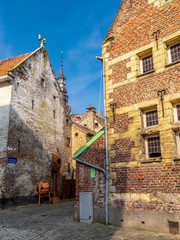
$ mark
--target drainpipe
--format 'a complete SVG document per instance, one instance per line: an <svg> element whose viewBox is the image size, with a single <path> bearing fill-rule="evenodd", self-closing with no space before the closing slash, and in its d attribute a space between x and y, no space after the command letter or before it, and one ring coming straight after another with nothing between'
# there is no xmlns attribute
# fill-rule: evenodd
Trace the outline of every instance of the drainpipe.
<svg viewBox="0 0 180 240"><path fill-rule="evenodd" d="M105 176L105 169L97 166L89 163L77 158L73 157L73 161L74 160L78 162L93 168L103 172Z"/></svg>
<svg viewBox="0 0 180 240"><path fill-rule="evenodd" d="M108 150L107 133L107 121L106 106L106 102L105 85L105 59L102 57L95 57L102 62L103 66L103 85L104 101L104 110L105 126L105 148L106 154L105 171L106 186L105 201L105 219L106 217L105 222L107 226L108 223L108 194L109 190L108 175L109 168L108 155Z"/></svg>

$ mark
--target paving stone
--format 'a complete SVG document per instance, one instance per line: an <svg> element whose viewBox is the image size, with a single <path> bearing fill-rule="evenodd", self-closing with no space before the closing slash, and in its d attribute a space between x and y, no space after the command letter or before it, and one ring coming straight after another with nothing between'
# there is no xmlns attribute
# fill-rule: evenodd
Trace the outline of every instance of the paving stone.
<svg viewBox="0 0 180 240"><path fill-rule="evenodd" d="M170 240L174 240L178 239L180 240L180 236L176 236L167 234L160 234L129 229L124 229L114 226L110 225L106 226L104 224L96 223L91 224L81 223L74 221L73 214L74 216L74 202L64 202L66 203L54 204L44 204L40 206L36 205L30 205L24 206L2 210L0 210L0 240L42 240L82 240L96 240L94 239L103 240Z"/></svg>

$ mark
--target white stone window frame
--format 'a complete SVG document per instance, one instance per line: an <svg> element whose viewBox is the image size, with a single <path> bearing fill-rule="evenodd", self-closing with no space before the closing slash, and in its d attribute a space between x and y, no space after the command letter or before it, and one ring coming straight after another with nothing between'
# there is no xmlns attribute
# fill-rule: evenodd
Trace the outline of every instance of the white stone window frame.
<svg viewBox="0 0 180 240"><path fill-rule="evenodd" d="M156 135L149 135L144 138L145 142L145 151L146 159L152 159L157 157L149 157L148 141L149 138L159 137L159 141L160 139L160 135L158 134L154 134Z"/></svg>
<svg viewBox="0 0 180 240"><path fill-rule="evenodd" d="M180 120L178 120L177 107L177 105L180 105L180 102L176 102L178 103L174 103L173 105L174 119L175 122L179 122Z"/></svg>
<svg viewBox="0 0 180 240"><path fill-rule="evenodd" d="M175 132L176 137L176 141L177 149L178 157L180 157L180 130Z"/></svg>
<svg viewBox="0 0 180 240"><path fill-rule="evenodd" d="M180 41L176 41L178 42L174 42L173 44L167 45L167 49L168 57L169 64L174 63L173 61L172 63L171 51L171 47L176 45L180 43ZM175 62L176 62L176 61L175 60Z"/></svg>
<svg viewBox="0 0 180 240"><path fill-rule="evenodd" d="M145 110L142 111L143 115L143 124L144 128L149 128L154 126L158 126L158 123L157 125L147 126L146 115L146 113L157 110L157 107L155 107ZM158 112L157 113L158 115Z"/></svg>
<svg viewBox="0 0 180 240"><path fill-rule="evenodd" d="M144 72L143 69L143 59L149 56L152 56L152 60L153 59L153 55L151 51L150 53L144 55L140 57L140 68L141 74L145 74L154 70L154 61L153 64L153 69L147 72Z"/></svg>

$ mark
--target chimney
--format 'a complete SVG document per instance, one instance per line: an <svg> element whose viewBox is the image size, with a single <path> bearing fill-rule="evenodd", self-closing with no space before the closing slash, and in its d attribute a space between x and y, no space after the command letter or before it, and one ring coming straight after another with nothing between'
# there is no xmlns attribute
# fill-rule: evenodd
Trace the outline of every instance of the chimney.
<svg viewBox="0 0 180 240"><path fill-rule="evenodd" d="M91 106L90 104L88 109L87 107L87 112L86 110L87 116L87 128L91 129L92 130L96 129L95 128L95 122L94 124L95 120L94 117L96 114L96 110L95 112L96 108Z"/></svg>

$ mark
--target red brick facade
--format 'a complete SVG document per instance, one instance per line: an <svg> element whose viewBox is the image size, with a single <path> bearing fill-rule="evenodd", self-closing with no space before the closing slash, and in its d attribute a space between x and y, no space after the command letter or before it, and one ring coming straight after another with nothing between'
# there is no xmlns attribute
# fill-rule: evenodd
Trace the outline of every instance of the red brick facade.
<svg viewBox="0 0 180 240"><path fill-rule="evenodd" d="M76 199L76 206L78 209L79 205L79 193L82 192L93 192L93 202L94 208L104 208L105 196L105 179L104 175L101 171L97 170L96 170L95 174L95 178L91 178L90 175L90 170L91 168L82 164L78 163L77 162L76 169L76 196L75 201ZM80 155L79 154L78 158L84 161L100 167L104 168L105 157L104 140L104 136L102 136L88 148Z"/></svg>
<svg viewBox="0 0 180 240"><path fill-rule="evenodd" d="M174 63L170 61L170 49L172 45L180 42L180 0L170 0L166 2L163 0L124 0L106 37L102 49L103 56L105 60L106 90L106 106L108 121L108 138L109 160L110 167L109 174L109 212L112 209L120 209L124 211L124 226L129 226L148 229L156 229L157 222L149 223L151 211L157 213L167 214L167 216L162 218L163 225L159 227L160 231L167 231L168 213L171 213L171 221L180 221L175 215L180 212L180 157L178 151L180 143L177 138L177 134L180 129L179 123L175 118L175 109L174 104L180 101L180 59ZM148 218L146 226L137 225L125 219L127 211L133 211L132 214L137 214L141 209ZM148 153L149 149L148 140L152 136L159 137L160 141L161 156L152 158ZM145 125L145 111L149 110L154 108L158 111L158 125L147 127ZM153 70L145 74L142 71L142 59L149 54L153 56ZM166 90L163 98L163 106L158 91ZM113 103L116 104L114 120L112 109L109 105ZM116 223L114 220L110 217L110 222Z"/></svg>

